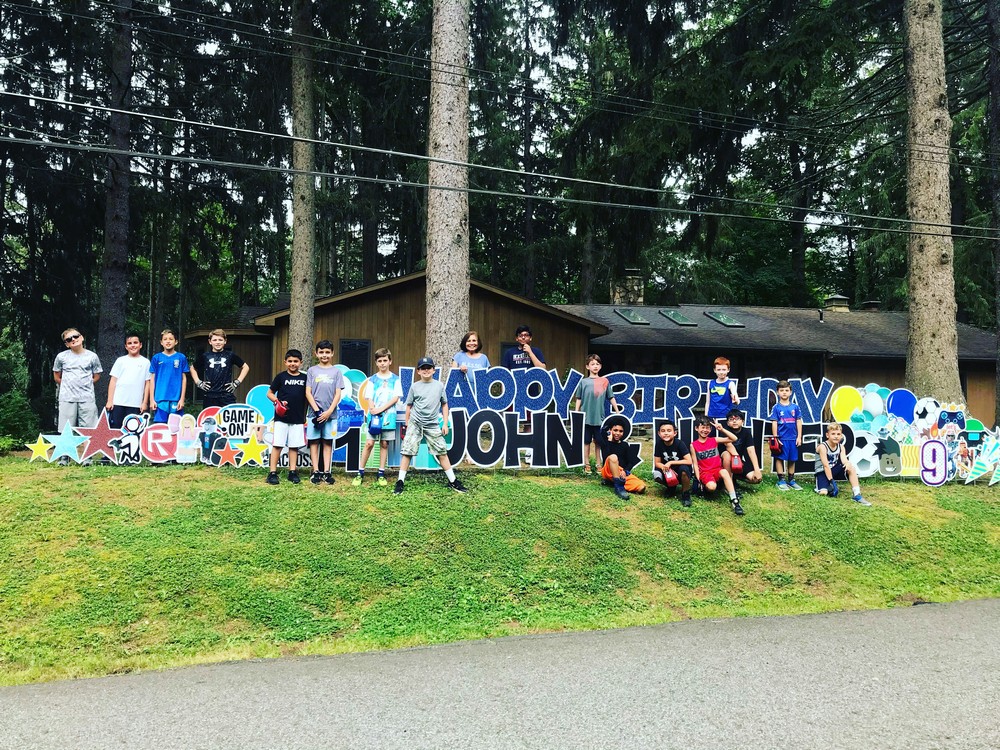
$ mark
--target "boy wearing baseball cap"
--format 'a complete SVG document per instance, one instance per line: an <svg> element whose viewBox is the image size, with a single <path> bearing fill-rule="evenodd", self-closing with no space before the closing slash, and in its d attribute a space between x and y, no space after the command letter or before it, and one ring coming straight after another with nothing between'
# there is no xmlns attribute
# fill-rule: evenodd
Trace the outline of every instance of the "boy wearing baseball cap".
<svg viewBox="0 0 1000 750"><path fill-rule="evenodd" d="M393 494L400 495L404 490L404 481L412 456L416 455L422 440L426 440L429 451L434 455L447 477L449 487L460 494L468 490L457 478L448 458L445 438L448 433L448 409L446 392L440 381L434 380L435 364L429 356L418 360L416 371L420 379L413 382L407 395L405 415L406 434L401 445L401 465ZM443 426L439 426L439 417L443 419Z"/></svg>

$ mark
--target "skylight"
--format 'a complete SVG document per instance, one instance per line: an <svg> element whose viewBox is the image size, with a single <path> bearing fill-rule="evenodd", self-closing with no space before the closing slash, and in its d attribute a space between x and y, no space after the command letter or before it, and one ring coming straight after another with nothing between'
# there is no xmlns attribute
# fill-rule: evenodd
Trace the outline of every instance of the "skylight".
<svg viewBox="0 0 1000 750"><path fill-rule="evenodd" d="M633 309L629 308L615 308L614 312L632 325L650 325L649 321L644 318L637 312Z"/></svg>
<svg viewBox="0 0 1000 750"><path fill-rule="evenodd" d="M697 323L691 320L678 310L668 309L660 309L659 313L667 319L680 326L687 326L696 327Z"/></svg>
<svg viewBox="0 0 1000 750"><path fill-rule="evenodd" d="M724 312L720 311L705 311L704 314L710 318L723 325L730 328L744 328L745 324L741 322Z"/></svg>

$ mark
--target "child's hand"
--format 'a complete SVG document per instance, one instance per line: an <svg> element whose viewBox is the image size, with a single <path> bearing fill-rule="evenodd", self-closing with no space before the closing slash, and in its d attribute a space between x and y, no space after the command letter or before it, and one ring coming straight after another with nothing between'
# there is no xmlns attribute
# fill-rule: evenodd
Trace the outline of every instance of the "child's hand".
<svg viewBox="0 0 1000 750"><path fill-rule="evenodd" d="M802 438L801 437L797 437L796 440L796 445L797 447L801 446L802 442Z"/></svg>
<svg viewBox="0 0 1000 750"><path fill-rule="evenodd" d="M183 411L184 405L184 399L180 399L177 403L176 411L179 413Z"/></svg>
<svg viewBox="0 0 1000 750"><path fill-rule="evenodd" d="M449 425L447 420L445 420L442 427L442 436L447 436L449 432Z"/></svg>

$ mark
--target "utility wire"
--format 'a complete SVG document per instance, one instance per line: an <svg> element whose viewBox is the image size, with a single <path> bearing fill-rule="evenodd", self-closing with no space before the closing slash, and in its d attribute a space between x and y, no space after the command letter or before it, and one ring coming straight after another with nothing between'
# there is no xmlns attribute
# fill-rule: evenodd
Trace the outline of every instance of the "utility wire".
<svg viewBox="0 0 1000 750"><path fill-rule="evenodd" d="M526 193L435 185L404 180L362 176L312 170L298 170L293 168L225 161L215 161L178 155L154 154L109 147L81 146L77 144L57 143L0 136L0 141L33 146L121 155L139 159L164 160L173 162L193 164L210 163L216 167L328 178L412 188L437 190L518 199L528 199L566 205L577 205L658 213L738 219L819 226L833 230L851 230L965 239L992 239L985 236L929 231L912 228L874 227L857 224L826 223L808 219L794 219L708 211L674 207L600 201L556 196L530 195ZM906 222L915 227L947 228L951 225L872 217L881 221ZM858 216L847 212L826 212L835 217ZM984 231L985 228L961 225L960 228Z"/></svg>
<svg viewBox="0 0 1000 750"><path fill-rule="evenodd" d="M309 143L317 145L437 163L469 169L478 169L510 175L520 178L528 177L558 181L574 185L646 193L677 198L716 201L776 209L791 210L803 210L793 205L696 193L690 191L627 185L504 168L405 152L345 143L303 138L283 133L272 133L170 117L162 115L143 114L102 105L94 105L12 92L0 91L0 95L39 100L61 105L88 108L110 113L115 113L164 121L187 126L202 127L256 136ZM817 208L808 210L810 214L889 222L909 225L915 223L908 219L871 215ZM980 227L942 223L932 225L941 228L968 229L982 231ZM211 158L197 160L208 165L217 164ZM921 159L921 161L940 161L933 159ZM229 161L217 163L229 165ZM921 223L926 227L932 224Z"/></svg>

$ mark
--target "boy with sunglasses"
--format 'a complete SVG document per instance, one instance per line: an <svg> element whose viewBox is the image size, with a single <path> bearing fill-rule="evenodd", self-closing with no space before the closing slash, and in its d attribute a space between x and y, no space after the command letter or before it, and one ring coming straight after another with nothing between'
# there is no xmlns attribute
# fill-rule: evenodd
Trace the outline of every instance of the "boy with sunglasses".
<svg viewBox="0 0 1000 750"><path fill-rule="evenodd" d="M405 415L406 433L401 446L401 464L393 495L403 494L406 474L411 460L418 452L421 441L426 440L429 452L436 457L448 480L448 486L456 492L465 493L467 489L456 476L448 458L445 438L448 433L448 408L446 392L440 381L434 380L435 365L431 357L423 357L417 363L418 380L414 380L407 394ZM439 417L443 419L443 427L439 425Z"/></svg>
<svg viewBox="0 0 1000 750"><path fill-rule="evenodd" d="M61 433L67 423L74 427L91 427L96 424L98 417L94 388L94 384L99 380L102 367L97 354L84 348L84 336L75 328L68 328L62 334L62 340L67 348L56 356L53 366L53 378L58 387L58 428Z"/></svg>

